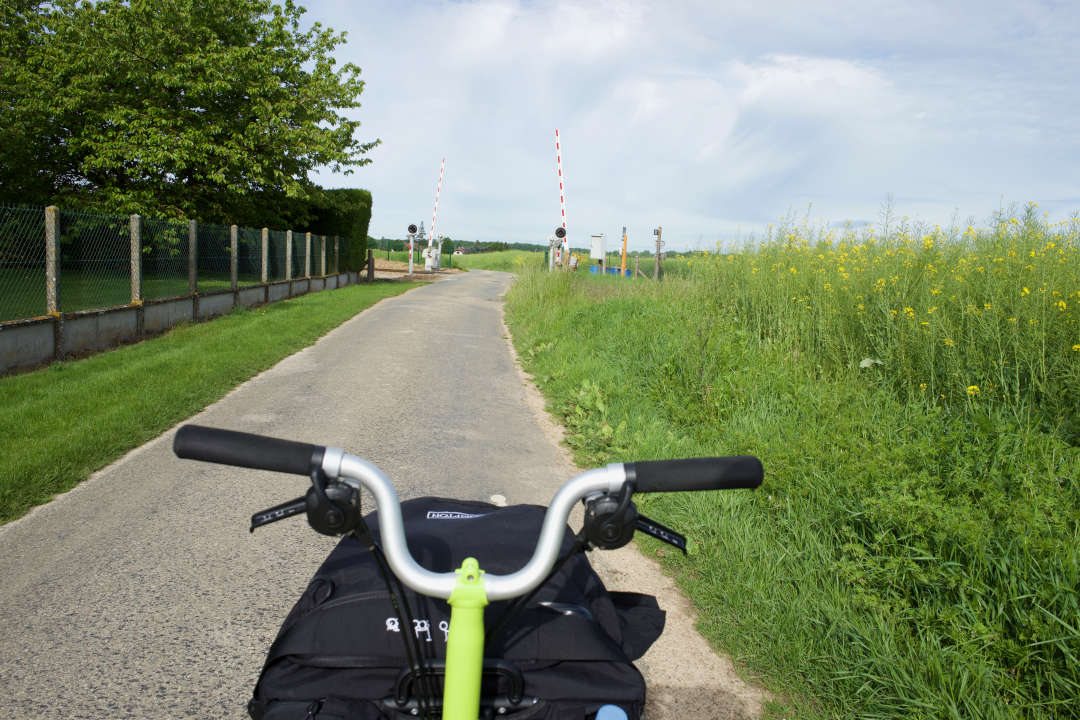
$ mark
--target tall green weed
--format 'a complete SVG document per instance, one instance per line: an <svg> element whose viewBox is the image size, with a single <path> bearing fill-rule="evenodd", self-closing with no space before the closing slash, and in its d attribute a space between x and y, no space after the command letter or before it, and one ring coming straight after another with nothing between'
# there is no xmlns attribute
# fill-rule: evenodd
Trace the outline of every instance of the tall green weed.
<svg viewBox="0 0 1080 720"><path fill-rule="evenodd" d="M508 297L508 318L519 352L568 429L568 440L581 464L698 455L756 453L766 466L766 484L758 493L657 496L643 500L645 510L689 534L696 550L687 560L666 555L700 610L705 633L810 716L911 717L1078 717L1080 690L1080 455L1058 399L1076 392L1069 330L1072 316L1052 305L1077 269L1046 262L1060 248L1075 260L1076 238L1060 232L1040 245L1041 281L1024 285L1045 307L1023 308L1024 294L991 326L988 312L966 312L976 299L1002 306L1016 278L972 267L974 278L990 273L978 292L962 289L973 280L936 280L925 264L954 269L974 253L1031 252L1034 239L1006 227L958 242L966 249L905 240L813 249L787 239L731 258L699 257L669 265L668 280L659 284L558 273L523 273ZM1007 356L996 341L978 333L1014 316L1044 324ZM950 321L929 332L903 315L921 291L923 315L946 314ZM918 333L954 338L956 355L928 355L933 344ZM1028 371L999 384L987 372L1022 362ZM873 294L879 276L890 288L895 275L897 290ZM941 252L932 262L920 253Z"/></svg>

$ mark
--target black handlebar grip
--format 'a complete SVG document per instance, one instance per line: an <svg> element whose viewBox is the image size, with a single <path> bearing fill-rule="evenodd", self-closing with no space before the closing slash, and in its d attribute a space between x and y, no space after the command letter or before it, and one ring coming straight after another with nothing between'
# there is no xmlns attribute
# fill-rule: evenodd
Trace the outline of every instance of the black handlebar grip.
<svg viewBox="0 0 1080 720"><path fill-rule="evenodd" d="M326 447L240 432L193 425L183 425L176 433L173 445L174 452L178 457L243 467L309 476L313 468L321 465Z"/></svg>
<svg viewBox="0 0 1080 720"><path fill-rule="evenodd" d="M753 456L695 458L659 461L643 461L625 464L628 480L633 480L636 492L667 492L736 489L754 489L761 485L764 470L759 459Z"/></svg>

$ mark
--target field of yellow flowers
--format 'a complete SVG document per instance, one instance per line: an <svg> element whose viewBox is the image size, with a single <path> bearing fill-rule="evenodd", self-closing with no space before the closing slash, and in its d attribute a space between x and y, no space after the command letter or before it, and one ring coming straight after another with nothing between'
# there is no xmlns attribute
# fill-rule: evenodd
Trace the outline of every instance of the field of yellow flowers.
<svg viewBox="0 0 1080 720"><path fill-rule="evenodd" d="M617 461L748 453L762 458L766 482L758 493L680 494L642 497L643 511L691 537L693 550L687 559L652 545L698 607L702 632L774 691L769 717L1080 718L1080 311L1080 221L1051 225L1030 205L1025 212L983 228L828 231L789 223L738 254L702 253L666 261L663 283L566 273L522 272L507 298L507 317L519 354L567 429L567 441L582 467Z"/></svg>
<svg viewBox="0 0 1080 720"><path fill-rule="evenodd" d="M752 251L728 255L704 254L676 261L669 272L692 275L707 283L718 304L716 311L735 313L746 327L763 338L782 337L793 339L798 349L815 358L826 369L856 365L893 387L906 398L969 413L1005 407L1018 414L1035 413L1048 425L1075 441L1080 435L1080 261L1080 221L1048 225L1039 218L1036 205L1029 205L1023 217L1006 219L990 229L945 232L939 226L921 235L901 230L886 238L872 228L859 232L812 231L804 226L781 229Z"/></svg>

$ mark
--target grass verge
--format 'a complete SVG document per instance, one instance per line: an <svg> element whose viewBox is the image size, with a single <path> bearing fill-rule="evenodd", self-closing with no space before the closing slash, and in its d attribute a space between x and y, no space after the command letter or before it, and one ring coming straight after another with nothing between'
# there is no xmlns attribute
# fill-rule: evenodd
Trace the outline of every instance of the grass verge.
<svg viewBox="0 0 1080 720"><path fill-rule="evenodd" d="M693 549L686 559L646 541L645 550L660 555L699 609L705 637L760 677L783 701L768 708L775 717L1055 718L1080 716L1080 549L1080 448L1039 421L1000 405L963 413L965 406L930 405L877 376L889 365L859 368L860 352L843 365L827 366L792 334L764 333L751 314L719 310L716 276L672 278L661 284L566 274L522 273L508 295L507 316L519 354L568 430L568 441L580 464L702 455L755 454L763 459L767 484L757 493L680 494L644 498L642 511L688 534Z"/></svg>
<svg viewBox="0 0 1080 720"><path fill-rule="evenodd" d="M210 322L179 326L163 336L77 361L58 363L31 373L0 378L0 521L7 522L78 484L90 474L225 395L230 389L302 348L381 299L405 292L415 284L380 283L353 285L330 292L320 292L250 310L241 309Z"/></svg>

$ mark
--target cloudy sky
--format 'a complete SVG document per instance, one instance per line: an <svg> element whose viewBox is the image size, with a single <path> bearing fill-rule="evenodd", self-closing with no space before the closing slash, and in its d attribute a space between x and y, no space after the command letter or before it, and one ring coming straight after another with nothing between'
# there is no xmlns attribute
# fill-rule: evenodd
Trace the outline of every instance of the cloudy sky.
<svg viewBox="0 0 1080 720"><path fill-rule="evenodd" d="M838 0L818 4L769 0L671 3L493 0L438 2L307 0L308 19L349 33L338 58L361 66L365 81L359 138L382 140L369 165L346 177L323 174L315 178L322 186L363 186L374 193L372 236L402 237L409 222L430 224L441 158L447 159L436 230L459 239L543 242L560 220L553 131L562 135L568 229L575 246L596 232L615 239L627 225L632 249L649 247L652 228L662 224L668 247L679 251L733 243L790 214L818 223L877 222L883 201L891 194L896 214L931 223L984 221L1001 205L1034 201L1055 220L1080 209L1080 6L1077 2Z"/></svg>

